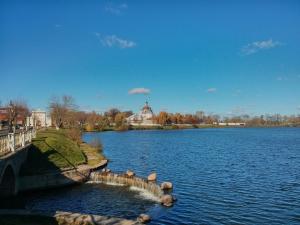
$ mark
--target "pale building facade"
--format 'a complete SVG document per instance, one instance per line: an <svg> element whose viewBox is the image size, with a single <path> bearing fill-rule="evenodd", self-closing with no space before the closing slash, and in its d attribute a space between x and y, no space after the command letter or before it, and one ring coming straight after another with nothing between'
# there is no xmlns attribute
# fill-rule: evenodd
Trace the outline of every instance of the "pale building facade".
<svg viewBox="0 0 300 225"><path fill-rule="evenodd" d="M47 113L46 111L36 110L34 111L32 111L31 116L26 118L26 124L27 126L40 127L50 127L52 124L51 118Z"/></svg>
<svg viewBox="0 0 300 225"><path fill-rule="evenodd" d="M137 126L155 126L158 124L155 124L153 120L154 118L154 114L151 107L149 105L147 101L144 106L140 111L141 112L132 115L126 119L128 124L130 125Z"/></svg>
<svg viewBox="0 0 300 225"><path fill-rule="evenodd" d="M222 126L246 126L246 123L240 122L241 123L237 123L229 122L230 123L222 122L215 122L212 124Z"/></svg>

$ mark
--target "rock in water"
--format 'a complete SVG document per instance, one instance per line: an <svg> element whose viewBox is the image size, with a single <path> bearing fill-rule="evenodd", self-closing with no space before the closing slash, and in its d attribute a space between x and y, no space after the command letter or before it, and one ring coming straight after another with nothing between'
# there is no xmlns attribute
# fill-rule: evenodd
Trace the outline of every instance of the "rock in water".
<svg viewBox="0 0 300 225"><path fill-rule="evenodd" d="M152 173L148 176L147 180L150 181L156 181L157 175L156 173Z"/></svg>
<svg viewBox="0 0 300 225"><path fill-rule="evenodd" d="M111 170L107 168L103 168L102 171L104 173L110 173L111 171Z"/></svg>
<svg viewBox="0 0 300 225"><path fill-rule="evenodd" d="M151 219L149 215L145 214L140 214L138 218L138 222L145 223L149 222Z"/></svg>
<svg viewBox="0 0 300 225"><path fill-rule="evenodd" d="M173 186L171 182L163 182L163 184L162 182L160 186L162 190L166 190L174 188L173 187Z"/></svg>
<svg viewBox="0 0 300 225"><path fill-rule="evenodd" d="M162 205L169 207L171 207L173 204L173 199L172 195L166 194L162 196L160 200Z"/></svg>
<svg viewBox="0 0 300 225"><path fill-rule="evenodd" d="M129 170L128 171L127 169L126 174L129 178L131 178L136 175L135 174L133 171Z"/></svg>

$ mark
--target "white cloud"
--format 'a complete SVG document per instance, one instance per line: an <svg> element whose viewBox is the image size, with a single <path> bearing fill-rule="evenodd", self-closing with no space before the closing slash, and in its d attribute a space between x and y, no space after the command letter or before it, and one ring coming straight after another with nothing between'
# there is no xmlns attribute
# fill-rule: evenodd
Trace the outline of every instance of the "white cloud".
<svg viewBox="0 0 300 225"><path fill-rule="evenodd" d="M283 44L277 41L274 41L271 39L268 40L262 41L251 42L253 43L248 44L243 47L242 46L241 53L244 55L250 55L256 53L261 50L265 50L277 47Z"/></svg>
<svg viewBox="0 0 300 225"><path fill-rule="evenodd" d="M207 89L208 94L209 93L213 93L217 91L217 89L215 88L211 88Z"/></svg>
<svg viewBox="0 0 300 225"><path fill-rule="evenodd" d="M144 88L134 88L128 91L130 92L127 93L132 94L149 94L150 93L150 89Z"/></svg>
<svg viewBox="0 0 300 225"><path fill-rule="evenodd" d="M117 47L122 49L127 48L132 48L136 46L136 43L133 41L128 40L124 39L121 38L115 35L109 35L103 36L99 33L95 33L97 37L98 37L101 42L103 46L108 47Z"/></svg>
<svg viewBox="0 0 300 225"><path fill-rule="evenodd" d="M127 9L128 7L128 5L124 3L123 4L119 4L117 5L112 3L108 3L105 7L105 11L106 11L112 14L119 15L123 12L122 11Z"/></svg>

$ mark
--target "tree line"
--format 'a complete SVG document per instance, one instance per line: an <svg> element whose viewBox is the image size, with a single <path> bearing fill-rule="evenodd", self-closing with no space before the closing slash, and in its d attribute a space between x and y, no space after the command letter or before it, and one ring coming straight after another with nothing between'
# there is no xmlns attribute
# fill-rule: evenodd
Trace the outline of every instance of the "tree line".
<svg viewBox="0 0 300 225"><path fill-rule="evenodd" d="M98 113L94 111L89 112L81 111L75 103L74 97L65 95L60 97L54 97L50 99L48 107L51 117L53 126L60 128L74 128L87 131L101 131L109 129L124 130L130 129L126 119L134 113L131 111L122 111L116 108L112 108L103 113ZM192 126L211 125L215 125L220 122L231 123L246 123L247 126L300 126L300 115L283 115L277 114L269 115L251 116L246 114L237 116L226 117L222 117L216 114L206 114L202 111L198 111L193 114L172 113L165 111L161 111L153 117L153 122L161 126L192 125ZM27 105L24 101L10 101L6 106L8 110L9 125L12 126L16 125L18 118L24 120L29 116L30 111Z"/></svg>
<svg viewBox="0 0 300 225"><path fill-rule="evenodd" d="M84 112L77 109L74 100L71 96L64 96L60 98L54 98L49 105L52 120L57 127L62 128L68 128L78 126L82 129L89 131L97 130L100 131L108 129L113 127L118 130L126 130L130 128L125 119L134 114L132 111L122 111L116 108L112 108L103 113L98 113L94 111L90 112ZM222 117L216 114L210 114L206 115L204 111L198 111L193 114L172 113L164 111L162 111L152 117L154 123L162 126L181 125L212 125L220 122L231 123L246 123L247 126L300 126L300 115L282 115L278 114L268 115L252 116L245 114L245 115L226 117Z"/></svg>

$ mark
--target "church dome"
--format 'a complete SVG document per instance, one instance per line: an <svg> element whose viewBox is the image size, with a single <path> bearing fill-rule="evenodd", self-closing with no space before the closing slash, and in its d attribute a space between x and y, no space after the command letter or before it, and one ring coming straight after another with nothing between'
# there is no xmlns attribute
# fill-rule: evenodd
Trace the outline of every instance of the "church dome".
<svg viewBox="0 0 300 225"><path fill-rule="evenodd" d="M152 113L152 110L150 106L149 107L147 100L143 108L142 109L143 113Z"/></svg>

